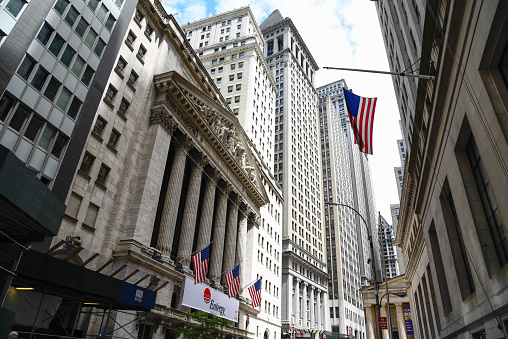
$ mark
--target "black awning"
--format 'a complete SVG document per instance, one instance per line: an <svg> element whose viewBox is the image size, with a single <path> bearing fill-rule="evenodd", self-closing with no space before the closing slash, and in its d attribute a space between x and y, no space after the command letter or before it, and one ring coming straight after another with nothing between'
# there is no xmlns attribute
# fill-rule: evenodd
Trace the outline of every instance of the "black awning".
<svg viewBox="0 0 508 339"><path fill-rule="evenodd" d="M37 289L45 289L48 293L55 292L71 296L88 298L89 300L114 309L147 310L154 308L156 292L127 283L123 281L65 261L33 250L29 250L23 255L16 271L18 276L13 283L22 283L25 285L33 283Z"/></svg>
<svg viewBox="0 0 508 339"><path fill-rule="evenodd" d="M65 204L35 176L33 172L10 151L0 144L0 230L6 235L22 243L41 241L47 236L57 235L65 210ZM0 242L10 242L6 237L0 234Z"/></svg>

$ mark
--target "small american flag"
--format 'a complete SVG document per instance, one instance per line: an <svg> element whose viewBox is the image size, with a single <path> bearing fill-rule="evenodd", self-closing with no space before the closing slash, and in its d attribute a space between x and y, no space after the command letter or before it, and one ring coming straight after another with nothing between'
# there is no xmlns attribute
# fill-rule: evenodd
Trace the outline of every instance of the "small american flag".
<svg viewBox="0 0 508 339"><path fill-rule="evenodd" d="M203 281L206 279L209 260L210 251L211 245L209 245L201 251L196 254L192 257L195 275L195 284L197 284Z"/></svg>
<svg viewBox="0 0 508 339"><path fill-rule="evenodd" d="M350 120L355 138L355 143L359 144L360 151L369 154L373 154L372 145L374 116L377 100L377 98L364 98L356 95L349 91L344 89L344 95Z"/></svg>
<svg viewBox="0 0 508 339"><path fill-rule="evenodd" d="M248 288L250 296L252 300L252 307L255 308L261 305L261 279L258 279L257 281Z"/></svg>
<svg viewBox="0 0 508 339"><path fill-rule="evenodd" d="M228 295L230 298L237 295L239 293L240 287L239 264L234 269L227 274L225 278L228 286Z"/></svg>

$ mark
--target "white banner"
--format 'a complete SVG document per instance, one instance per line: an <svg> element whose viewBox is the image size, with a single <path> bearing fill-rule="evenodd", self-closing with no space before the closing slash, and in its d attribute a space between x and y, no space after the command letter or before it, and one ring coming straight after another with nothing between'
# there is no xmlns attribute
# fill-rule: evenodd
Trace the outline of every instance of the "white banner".
<svg viewBox="0 0 508 339"><path fill-rule="evenodd" d="M182 305L193 308L236 322L238 322L239 302L236 298L230 298L225 294L210 287L204 284L194 284L194 280L186 277L185 279Z"/></svg>

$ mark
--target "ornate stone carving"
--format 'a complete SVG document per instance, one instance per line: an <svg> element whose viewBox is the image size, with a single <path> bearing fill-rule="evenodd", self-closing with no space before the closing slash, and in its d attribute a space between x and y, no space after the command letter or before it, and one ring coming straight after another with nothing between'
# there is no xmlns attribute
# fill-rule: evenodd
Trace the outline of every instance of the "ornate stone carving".
<svg viewBox="0 0 508 339"><path fill-rule="evenodd" d="M161 107L158 107L151 110L151 114L150 116L149 123L150 125L159 124L163 126L168 132L171 136L175 132L177 125L173 118L167 111L167 110Z"/></svg>
<svg viewBox="0 0 508 339"><path fill-rule="evenodd" d="M65 240L64 246L63 244L64 249L75 250L81 248L81 243L80 236L67 236Z"/></svg>

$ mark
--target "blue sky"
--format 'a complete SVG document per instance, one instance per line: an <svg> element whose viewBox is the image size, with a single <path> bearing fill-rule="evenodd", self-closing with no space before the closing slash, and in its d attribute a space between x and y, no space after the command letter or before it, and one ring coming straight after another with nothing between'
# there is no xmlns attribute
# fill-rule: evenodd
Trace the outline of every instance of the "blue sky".
<svg viewBox="0 0 508 339"><path fill-rule="evenodd" d="M391 220L389 204L399 203L393 167L400 166L396 140L401 138L398 113L391 76L364 73L324 70L324 66L368 69L377 70L389 70L385 49L375 8L375 2L367 0L201 0L166 0L164 5L168 13L178 13L175 17L181 25L200 19L237 8L250 5L259 25L273 10L278 9L284 17L291 18L320 68L316 75L316 87L344 78L349 87L354 89L357 94L368 97L378 97L374 128L374 155L369 157L373 170L377 207L387 220Z"/></svg>

